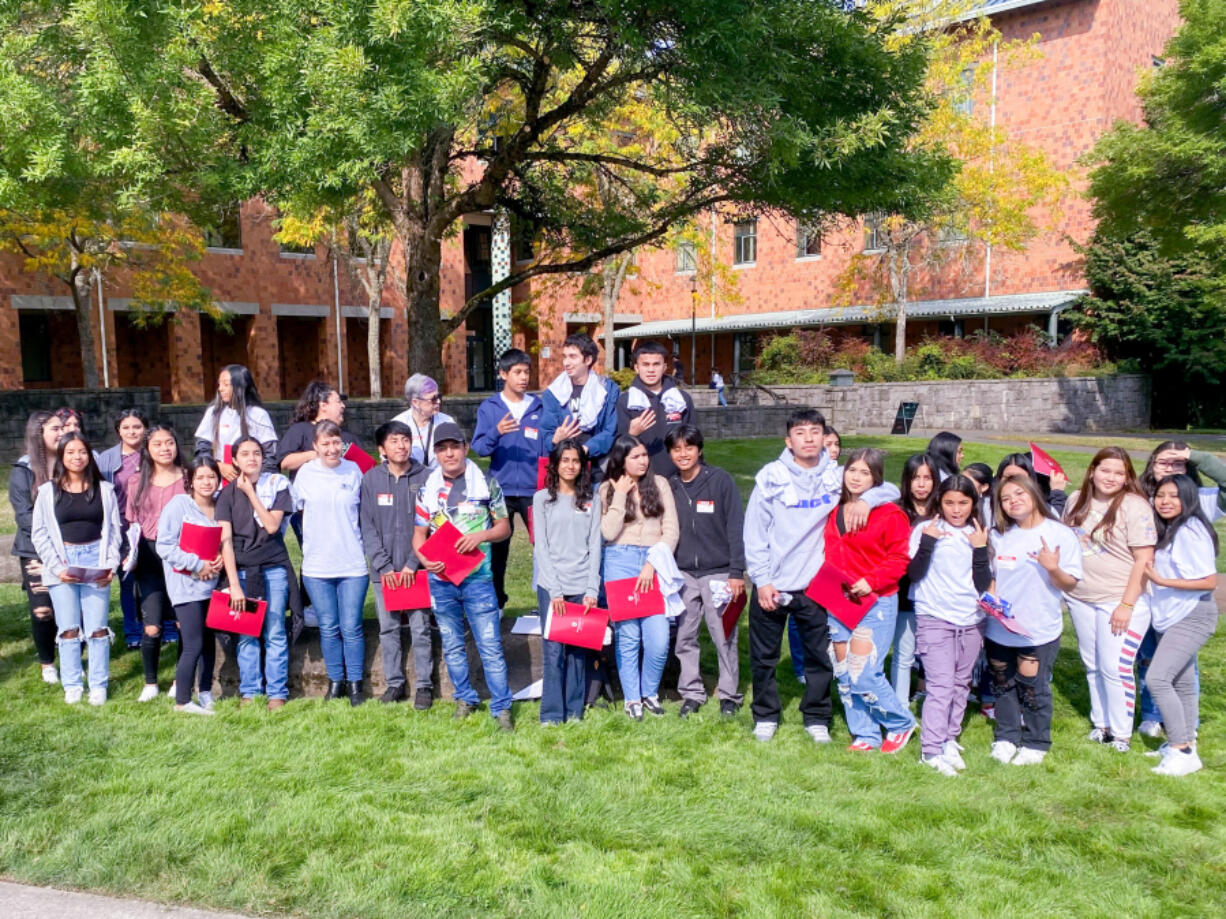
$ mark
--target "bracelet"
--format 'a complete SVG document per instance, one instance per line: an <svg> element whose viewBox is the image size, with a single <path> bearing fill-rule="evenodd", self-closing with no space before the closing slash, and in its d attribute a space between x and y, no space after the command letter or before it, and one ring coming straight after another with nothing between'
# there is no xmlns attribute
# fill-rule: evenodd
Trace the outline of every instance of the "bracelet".
<svg viewBox="0 0 1226 919"><path fill-rule="evenodd" d="M1135 608L1133 603L1129 603L1125 601L1121 600L1119 605L1127 608L1131 610Z"/></svg>

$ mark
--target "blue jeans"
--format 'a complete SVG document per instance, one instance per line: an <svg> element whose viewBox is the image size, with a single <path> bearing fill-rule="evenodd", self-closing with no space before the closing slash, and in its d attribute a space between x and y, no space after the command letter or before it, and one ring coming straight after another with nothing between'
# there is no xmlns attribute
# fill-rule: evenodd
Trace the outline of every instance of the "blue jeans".
<svg viewBox="0 0 1226 919"><path fill-rule="evenodd" d="M630 703L657 696L669 649L669 620L663 614L613 623L617 664L624 700ZM647 559L648 547L624 545L609 545L605 547L602 563L604 581L609 581L637 577Z"/></svg>
<svg viewBox="0 0 1226 919"><path fill-rule="evenodd" d="M1149 691L1146 681L1146 676L1158 644L1158 634L1151 625L1147 630L1137 654L1137 680L1140 686L1141 695L1140 699L1141 721L1162 722L1161 714ZM1194 658L1193 669L1196 694L1200 695L1199 672L1198 663ZM1198 729L1199 723L1191 727Z"/></svg>
<svg viewBox="0 0 1226 919"><path fill-rule="evenodd" d="M113 636L107 625L110 603L110 585L102 586L89 583L62 583L47 585L57 626L61 683L66 688L83 689L82 646L88 644L89 689L104 689L108 686L110 644ZM79 545L65 544L67 566L99 568L100 542ZM76 630L78 634L69 639L63 633ZM103 633L98 637L93 636L98 632Z"/></svg>
<svg viewBox="0 0 1226 919"><path fill-rule="evenodd" d="M541 723L556 723L574 719L582 719L588 678L588 649L542 638L543 676L540 716ZM541 622L545 622L550 604L550 598L548 592L538 588L538 603ZM583 595L565 596L567 602L582 603Z"/></svg>
<svg viewBox="0 0 1226 919"><path fill-rule="evenodd" d="M483 668L486 684L490 693L490 713L495 716L511 708L511 695L508 684L506 665L501 642L501 614L492 577L470 576L457 586L430 573L429 580L435 616L440 632L444 659L455 690L455 699L476 706L480 697L470 684L467 651L465 641L465 620L470 627Z"/></svg>
<svg viewBox="0 0 1226 919"><path fill-rule="evenodd" d="M303 581L318 618L321 648L329 680L336 682L346 681L359 682L363 679L365 647L363 624L363 608L369 583L369 575L322 578L304 576Z"/></svg>
<svg viewBox="0 0 1226 919"><path fill-rule="evenodd" d="M916 657L916 615L914 610L898 612L893 639L892 678L895 696L905 705L909 705L911 698L911 673Z"/></svg>
<svg viewBox="0 0 1226 919"><path fill-rule="evenodd" d="M798 682L804 682L804 663L803 640L797 620L789 615L787 630L789 652L794 676Z"/></svg>
<svg viewBox="0 0 1226 919"><path fill-rule="evenodd" d="M862 740L876 747L880 746L882 728L889 734L915 727L915 721L908 708L898 698L884 673L883 664L895 633L898 599L897 594L880 598L853 632L831 615L829 625L832 642L849 642L844 659L838 662L837 655L831 655L848 728L854 740ZM852 655L850 644L853 638L870 638L873 649L865 656Z"/></svg>
<svg viewBox="0 0 1226 919"><path fill-rule="evenodd" d="M265 594L261 599L268 601L262 632L264 647L264 665L261 673L260 639L252 636L239 635L236 655L240 676L240 696L250 698L266 692L269 699L288 699L289 649L285 626L285 611L288 598L288 576L285 568L264 568ZM245 573L239 570L240 582L245 587L246 582Z"/></svg>
<svg viewBox="0 0 1226 919"><path fill-rule="evenodd" d="M139 647L143 632L140 615L135 596L135 572L119 575L119 595L121 608L123 616L123 633L126 647Z"/></svg>
<svg viewBox="0 0 1226 919"><path fill-rule="evenodd" d="M725 396L725 388L720 386L717 390L718 401L721 406L726 407L728 406Z"/></svg>

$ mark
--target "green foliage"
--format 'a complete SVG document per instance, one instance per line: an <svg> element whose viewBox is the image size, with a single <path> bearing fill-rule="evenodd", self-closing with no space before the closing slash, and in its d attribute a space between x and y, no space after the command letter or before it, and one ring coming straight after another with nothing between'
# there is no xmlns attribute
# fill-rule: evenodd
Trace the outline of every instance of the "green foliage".
<svg viewBox="0 0 1226 919"><path fill-rule="evenodd" d="M1226 396L1221 387L1226 374L1226 304L1219 278L1213 275L1212 259L1197 252L1166 255L1153 235L1143 232L1123 241L1098 233L1085 251L1086 269L1092 292L1066 315L1112 357L1139 367L1153 376L1153 423L1172 426L1221 424L1226 417Z"/></svg>
<svg viewBox="0 0 1226 919"><path fill-rule="evenodd" d="M608 376L617 383L621 390L625 391L629 389L635 377L635 371L631 368L624 368L620 370L609 371Z"/></svg>
<svg viewBox="0 0 1226 919"><path fill-rule="evenodd" d="M858 382L890 382L911 380L986 379L1010 377L1093 375L1115 372L1118 368L1104 361L1098 349L1085 341L1070 341L1057 348L1050 347L1044 334L1031 326L1010 336L977 333L967 338L931 337L907 351L901 364L860 338L842 337L823 330L800 330L770 338L759 352L752 380L765 384L811 384L828 382L831 370L852 369Z"/></svg>

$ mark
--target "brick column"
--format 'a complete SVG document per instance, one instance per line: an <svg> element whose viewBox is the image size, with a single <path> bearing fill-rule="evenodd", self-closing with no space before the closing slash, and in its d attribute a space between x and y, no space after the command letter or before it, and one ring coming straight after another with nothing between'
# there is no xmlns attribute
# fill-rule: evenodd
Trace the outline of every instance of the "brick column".
<svg viewBox="0 0 1226 919"><path fill-rule="evenodd" d="M24 384L22 366L19 320L19 312L11 306L11 290L0 291L0 390L14 390L23 388Z"/></svg>
<svg viewBox="0 0 1226 919"><path fill-rule="evenodd" d="M252 317L247 342L247 366L251 370L262 399L273 400L288 398L281 390L280 367L280 347L278 338L276 318L271 314L271 304L261 302L259 314Z"/></svg>
<svg viewBox="0 0 1226 919"><path fill-rule="evenodd" d="M179 311L173 319L170 330L171 346L170 360L171 384L170 401L174 403L187 403L206 401L204 372L202 361L201 318L197 310L185 309Z"/></svg>

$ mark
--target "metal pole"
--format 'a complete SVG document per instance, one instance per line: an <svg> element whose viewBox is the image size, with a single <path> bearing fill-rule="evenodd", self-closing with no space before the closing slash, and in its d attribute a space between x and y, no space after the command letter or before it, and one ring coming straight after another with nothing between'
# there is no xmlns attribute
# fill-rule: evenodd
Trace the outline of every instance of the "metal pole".
<svg viewBox="0 0 1226 919"><path fill-rule="evenodd" d="M691 292L691 344L690 381L692 385L696 380L696 308L698 297L697 282L696 277L691 280L692 287Z"/></svg>
<svg viewBox="0 0 1226 919"><path fill-rule="evenodd" d="M100 334L104 381L104 388L110 389L109 376L109 367L105 321L102 275L100 270L95 269L95 274L98 296L98 304L100 327Z"/></svg>
<svg viewBox="0 0 1226 919"><path fill-rule="evenodd" d="M342 363L342 345L341 341L342 331L342 324L341 307L339 297L339 283L338 256L334 248L333 254L334 302L336 314L337 360L337 388L343 393L346 388Z"/></svg>

